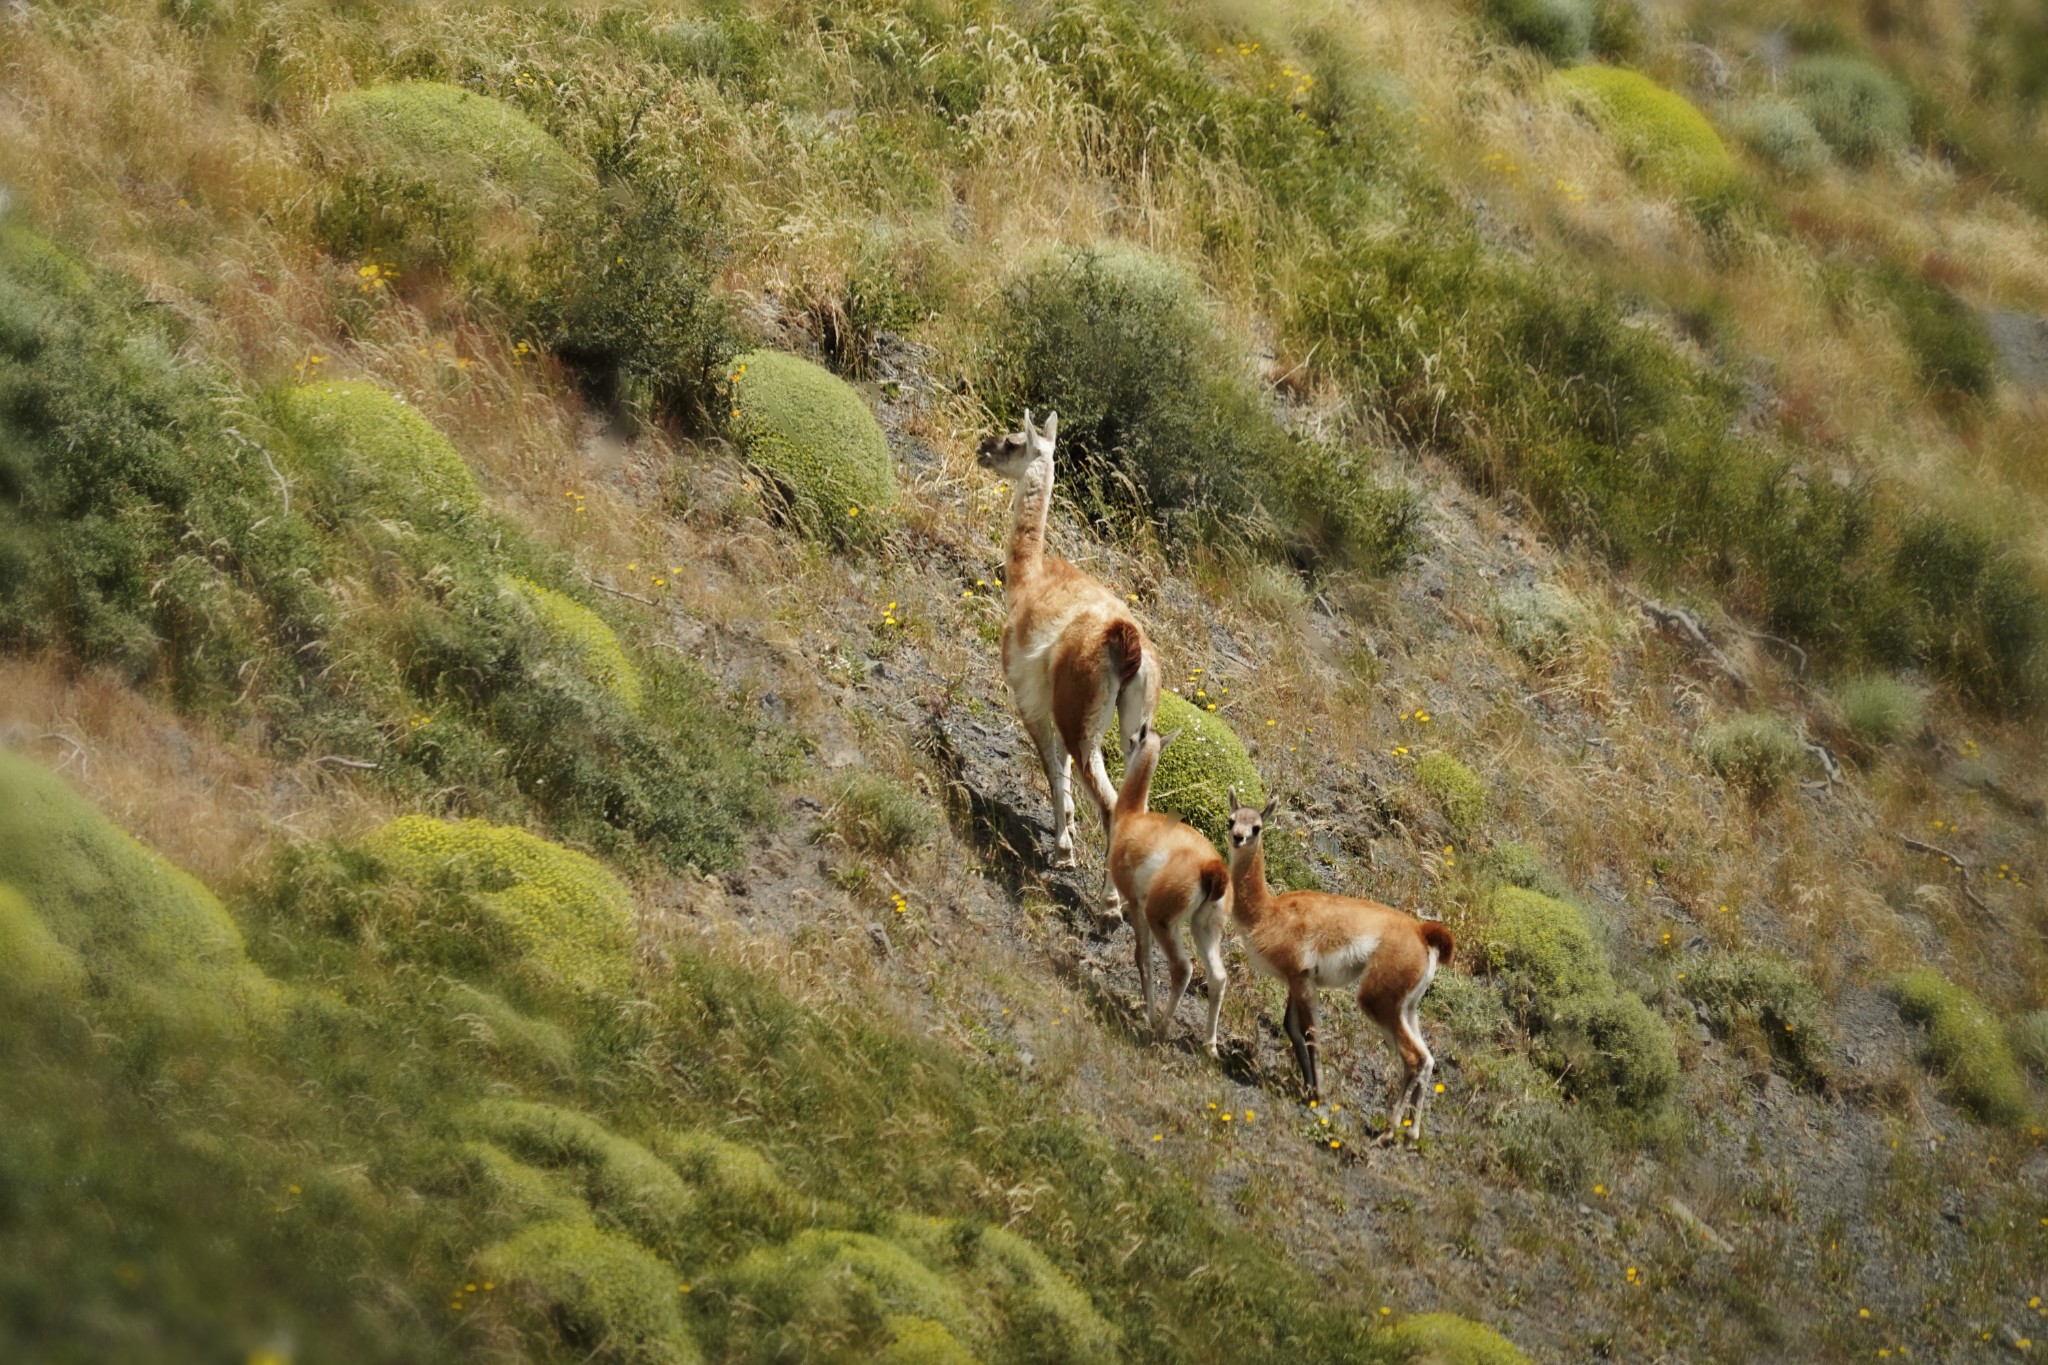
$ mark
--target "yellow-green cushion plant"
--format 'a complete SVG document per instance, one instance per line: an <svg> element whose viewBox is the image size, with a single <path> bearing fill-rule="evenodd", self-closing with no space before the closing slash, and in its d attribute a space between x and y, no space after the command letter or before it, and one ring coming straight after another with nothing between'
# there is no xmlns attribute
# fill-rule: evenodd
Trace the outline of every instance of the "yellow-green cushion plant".
<svg viewBox="0 0 2048 1365"><path fill-rule="evenodd" d="M10 886L0 885L0 993L19 998L46 995L76 995L85 985L86 973L76 954L57 939L31 909L25 897Z"/></svg>
<svg viewBox="0 0 2048 1365"><path fill-rule="evenodd" d="M1999 1022L1984 1002L1931 967L1918 967L1894 977L1888 987L1904 1018L1925 1028L1920 1050L1923 1061L1940 1075L1951 1098L1987 1121L2010 1125L2024 1121L2028 1104L2018 1069Z"/></svg>
<svg viewBox="0 0 2048 1365"><path fill-rule="evenodd" d="M1494 892L1478 946L1492 970L1518 978L1529 998L1522 1003L1539 1014L1568 998L1585 994L1606 995L1613 987L1604 949L1593 935L1580 910L1568 902L1515 886L1502 886Z"/></svg>
<svg viewBox="0 0 2048 1365"><path fill-rule="evenodd" d="M954 1359L939 1330L965 1351L976 1338L976 1325L960 1289L897 1242L874 1235L847 1231L809 1230L781 1245L753 1251L719 1276L722 1292L751 1306L750 1321L730 1320L727 1329L753 1336L753 1352L726 1352L740 1358L778 1358L801 1347L832 1343L810 1358L830 1362L865 1361L900 1339L889 1325L903 1318L917 1322L915 1334L930 1359Z"/></svg>
<svg viewBox="0 0 2048 1365"><path fill-rule="evenodd" d="M1429 1313L1405 1319L1388 1334L1399 1353L1396 1358L1406 1365L1531 1365L1528 1357L1503 1337L1479 1323L1448 1313Z"/></svg>
<svg viewBox="0 0 2048 1365"><path fill-rule="evenodd" d="M1735 163L1715 129L1691 102L1635 71L1595 64L1562 71L1552 78L1555 85L1594 119L1621 148L1631 164L1646 182L1701 200L1717 199L1733 188L1737 177Z"/></svg>
<svg viewBox="0 0 2048 1365"><path fill-rule="evenodd" d="M338 505L323 509L329 516L346 517L368 512L434 529L466 527L480 519L483 501L472 473L447 438L408 402L372 384L352 380L311 384L287 392L282 399L283 417L298 440L297 454Z"/></svg>
<svg viewBox="0 0 2048 1365"><path fill-rule="evenodd" d="M897 494L887 442L867 405L850 386L821 368L794 355L764 350L746 353L735 360L730 372L731 430L744 456L779 485L793 519L809 533L851 541L869 537L884 523Z"/></svg>
<svg viewBox="0 0 2048 1365"><path fill-rule="evenodd" d="M478 1255L478 1273L507 1284L514 1295L535 1310L535 1317L559 1335L580 1358L594 1357L640 1365L693 1365L703 1356L682 1317L680 1283L676 1269L633 1241L580 1221L562 1220L535 1224Z"/></svg>
<svg viewBox="0 0 2048 1365"><path fill-rule="evenodd" d="M460 1126L467 1135L491 1142L524 1162L564 1175L605 1224L625 1232L656 1251L678 1258L688 1252L686 1235L696 1208L696 1194L671 1166L644 1147L614 1133L585 1114L551 1105L515 1100L493 1100L476 1105L462 1116Z"/></svg>
<svg viewBox="0 0 2048 1365"><path fill-rule="evenodd" d="M1469 835L1477 828L1484 816L1486 807L1486 790L1484 784L1470 769L1447 753L1433 752L1419 761L1416 771L1417 781L1436 804L1454 831L1461 835Z"/></svg>
<svg viewBox="0 0 2048 1365"><path fill-rule="evenodd" d="M565 595L522 578L506 578L505 585L534 613L553 642L573 660L579 671L595 685L631 710L639 710L643 697L642 674L624 650L612 628L594 612Z"/></svg>
<svg viewBox="0 0 2048 1365"><path fill-rule="evenodd" d="M59 778L20 755L0 751L0 881L13 893L0 915L7 922L0 932L20 956L12 968L24 977L61 988L82 968L89 994L124 1015L132 1011L169 1033L229 1031L274 1018L282 1001L279 987L249 961L239 929L220 902L201 883L119 830Z"/></svg>
<svg viewBox="0 0 2048 1365"><path fill-rule="evenodd" d="M365 846L398 874L421 885L454 887L467 893L524 962L543 980L581 992L617 992L631 982L635 942L631 897L625 886L596 860L518 829L472 819L449 823L414 814L390 822L367 840Z"/></svg>
<svg viewBox="0 0 2048 1365"><path fill-rule="evenodd" d="M1150 790L1150 808L1177 814L1220 846L1231 814L1229 791L1235 786L1240 801L1257 807L1266 799L1263 785L1242 741L1220 716L1172 691L1162 692L1153 724L1161 733L1182 732L1160 755ZM1104 744L1112 781L1120 786L1123 770L1121 755L1115 752L1117 740L1113 727Z"/></svg>
<svg viewBox="0 0 2048 1365"><path fill-rule="evenodd" d="M1076 1365L1105 1365L1118 1359L1119 1334L1096 1311L1086 1294L1029 1242L1011 1232L966 1221L904 1216L890 1223L889 1238L912 1252L925 1265L944 1274L967 1296L969 1311L984 1339L1001 1342L1001 1358Z"/></svg>

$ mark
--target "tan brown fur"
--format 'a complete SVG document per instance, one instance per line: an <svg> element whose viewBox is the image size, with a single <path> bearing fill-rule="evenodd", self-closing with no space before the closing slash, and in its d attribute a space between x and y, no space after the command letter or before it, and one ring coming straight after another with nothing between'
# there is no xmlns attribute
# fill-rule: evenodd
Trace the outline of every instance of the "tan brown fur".
<svg viewBox="0 0 2048 1365"><path fill-rule="evenodd" d="M1015 705L1038 750L1052 796L1056 845L1063 865L1074 866L1072 768L1078 762L1082 788L1097 806L1107 838L1113 834L1115 794L1100 752L1113 716L1126 751L1156 709L1161 674L1145 633L1125 604L1104 585L1064 560L1044 554L1045 531L1053 485L1057 413L1048 415L1042 429L1034 428L1027 411L1023 431L983 441L979 461L1015 484L1004 584L1009 613L1001 643L1002 662Z"/></svg>
<svg viewBox="0 0 2048 1365"><path fill-rule="evenodd" d="M1109 861L1112 880L1133 933L1145 1014L1156 1038L1163 1038L1192 977L1192 965L1179 939L1179 927L1186 925L1205 966L1209 989L1206 1048L1215 1057L1220 1013L1227 977L1222 956L1222 928L1230 913L1232 891L1228 867L1205 836L1173 816L1148 811L1149 787L1160 753L1174 735L1160 736L1149 724L1141 726L1138 743L1127 753L1125 779L1117 801ZM1164 1012L1155 1015L1152 976L1152 947L1155 941L1168 958L1170 991Z"/></svg>
<svg viewBox="0 0 2048 1365"><path fill-rule="evenodd" d="M1420 1141L1436 1064L1419 1028L1418 1006L1438 967L1451 959L1456 943L1448 928L1374 901L1313 891L1273 893L1265 879L1262 832L1276 802L1262 810L1236 808L1229 827L1234 919L1245 935L1247 953L1256 968L1282 980L1289 996L1283 1024L1310 1097L1320 1098L1316 1051L1316 998L1319 987L1355 988L1360 1009L1388 1036L1402 1058L1406 1075L1389 1114L1388 1136L1407 1135Z"/></svg>

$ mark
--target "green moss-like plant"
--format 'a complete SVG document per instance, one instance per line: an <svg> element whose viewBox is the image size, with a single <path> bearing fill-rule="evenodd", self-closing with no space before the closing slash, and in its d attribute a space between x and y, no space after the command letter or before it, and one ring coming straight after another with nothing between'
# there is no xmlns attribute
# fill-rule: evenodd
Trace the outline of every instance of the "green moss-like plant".
<svg viewBox="0 0 2048 1365"><path fill-rule="evenodd" d="M736 358L731 375L731 430L744 456L782 487L792 516L808 533L848 540L868 539L885 521L896 500L895 478L886 441L868 406L851 387L818 366L793 355L759 349Z"/></svg>
<svg viewBox="0 0 2048 1365"><path fill-rule="evenodd" d="M1808 755L1793 729L1782 719L1766 713L1747 713L1704 728L1695 739L1695 750L1721 778L1759 799L1788 784L1804 766Z"/></svg>
<svg viewBox="0 0 2048 1365"><path fill-rule="evenodd" d="M368 511L433 529L472 527L482 515L482 499L473 475L447 438L406 401L370 383L334 380L289 390L281 400L282 417L298 439L298 455L327 487L336 505L322 509L330 517L349 517Z"/></svg>
<svg viewBox="0 0 2048 1365"><path fill-rule="evenodd" d="M930 838L935 824L930 808L913 792L893 780L876 773L855 773L834 784L829 818L834 829L850 848L876 858L899 859Z"/></svg>
<svg viewBox="0 0 2048 1365"><path fill-rule="evenodd" d="M1593 5L1586 0L1487 0L1487 12L1514 40L1533 48L1558 62L1576 61L1585 55L1593 38L1595 16Z"/></svg>
<svg viewBox="0 0 2048 1365"><path fill-rule="evenodd" d="M1530 1358L1493 1330L1463 1317L1446 1313L1429 1313L1405 1319L1387 1334L1405 1365L1531 1365Z"/></svg>
<svg viewBox="0 0 2048 1365"><path fill-rule="evenodd" d="M451 1012L470 1026L474 1040L497 1049L504 1055L557 1076L569 1076L575 1064L575 1044L569 1033L553 1022L519 1010L499 996L466 982L451 988L446 1001Z"/></svg>
<svg viewBox="0 0 2048 1365"><path fill-rule="evenodd" d="M1919 967L1894 977L1887 986L1904 1018L1925 1028L1920 1047L1922 1061L1938 1072L1952 1098L1987 1122L2010 1125L2023 1121L2027 1111L2025 1092L2015 1063L1997 1019L1976 995L1953 983L1933 967Z"/></svg>
<svg viewBox="0 0 2048 1365"><path fill-rule="evenodd" d="M1594 936L1579 909L1568 902L1509 885L1494 892L1479 945L1493 971L1509 978L1511 996L1520 995L1523 1007L1541 1018L1572 996L1610 994L1613 986L1604 949Z"/></svg>
<svg viewBox="0 0 2048 1365"><path fill-rule="evenodd" d="M1439 751L1424 756L1416 766L1416 781L1435 803L1453 830L1462 836L1473 832L1484 817L1487 800L1485 784L1470 769L1447 753Z"/></svg>
<svg viewBox="0 0 2048 1365"><path fill-rule="evenodd" d="M1583 994L1558 1003L1550 1011L1537 1050L1538 1060L1558 1077L1568 1093L1637 1112L1655 1111L1677 1089L1680 1073L1675 1044L1666 1022L1634 993L1617 989L1605 994Z"/></svg>
<svg viewBox="0 0 2048 1365"><path fill-rule="evenodd" d="M1870 675L1851 681L1842 688L1836 699L1844 720L1858 740L1873 747L1887 746L1912 737L1922 729L1925 717L1925 698L1921 690L1899 679L1884 675Z"/></svg>
<svg viewBox="0 0 2048 1365"><path fill-rule="evenodd" d="M394 820L372 835L365 845L397 874L422 885L451 887L465 891L507 936L521 956L544 979L583 993L623 990L632 977L635 940L630 892L596 860L519 830L474 819L451 823L414 815Z"/></svg>
<svg viewBox="0 0 2048 1365"><path fill-rule="evenodd" d="M807 1222L828 1221L816 1201L805 1198L789 1184L768 1160L754 1149L701 1132L662 1133L653 1140L653 1149L696 1191L695 1227L711 1247L727 1248L746 1243L784 1240Z"/></svg>
<svg viewBox="0 0 2048 1365"><path fill-rule="evenodd" d="M978 1358L940 1323L908 1315L890 1315L883 1322L890 1341L872 1358L879 1365L978 1365Z"/></svg>
<svg viewBox="0 0 2048 1365"><path fill-rule="evenodd" d="M571 1348L596 1358L636 1365L693 1365L703 1357L682 1317L677 1271L631 1240L578 1221L551 1221L536 1224L479 1254L478 1271L508 1283Z"/></svg>
<svg viewBox="0 0 2048 1365"><path fill-rule="evenodd" d="M1773 96L1758 99L1742 109L1736 124L1740 137L1751 149L1781 173L1797 180L1820 174L1833 160L1827 143L1799 103Z"/></svg>
<svg viewBox="0 0 2048 1365"><path fill-rule="evenodd" d="M1220 846L1225 836L1231 810L1229 791L1235 786L1239 801L1257 807L1266 799L1263 784L1242 742L1224 719L1172 691L1163 691L1152 726L1163 733L1180 732L1158 760L1150 790L1150 809L1175 813ZM1123 770L1121 755L1115 752L1117 740L1113 726L1103 745L1111 780L1120 786ZM1269 865L1276 853L1269 849Z"/></svg>
<svg viewBox="0 0 2048 1365"><path fill-rule="evenodd" d="M1786 959L1759 953L1714 954L1690 963L1680 988L1699 1008L1709 1028L1725 1039L1741 1027L1754 1030L1782 1070L1797 1082L1817 1087L1825 1082L1830 1045L1820 993L1794 963Z"/></svg>
<svg viewBox="0 0 2048 1365"><path fill-rule="evenodd" d="M727 1328L737 1336L725 1354L743 1359L772 1360L809 1346L813 1361L857 1362L890 1345L890 1319L909 1318L937 1325L958 1343L976 1340L975 1324L960 1289L896 1242L866 1233L810 1230L779 1246L763 1248L747 1255L719 1277L720 1287L730 1296L744 1299L753 1309L747 1320L728 1320ZM919 1329L928 1349L940 1348L934 1333Z"/></svg>
<svg viewBox="0 0 2048 1365"><path fill-rule="evenodd" d="M532 1102L505 1100L476 1105L461 1118L464 1130L496 1144L522 1160L569 1176L600 1220L681 1263L689 1254L687 1234L696 1210L696 1194L674 1169L645 1147L617 1135L589 1116L571 1110Z"/></svg>
<svg viewBox="0 0 2048 1365"><path fill-rule="evenodd" d="M614 630L597 614L566 595L522 578L507 578L504 584L532 611L552 640L573 659L587 679L631 710L640 710L643 697L643 677L620 643Z"/></svg>
<svg viewBox="0 0 2048 1365"><path fill-rule="evenodd" d="M2015 1052L2036 1075L2048 1078L2048 1010L2035 1010L2022 1017L2012 1028L2012 1045Z"/></svg>
<svg viewBox="0 0 2048 1365"><path fill-rule="evenodd" d="M1551 867L1539 851L1523 841L1508 841L1494 846L1486 851L1477 862L1482 872L1509 886L1526 889L1554 899L1563 899L1569 895L1569 889L1564 881Z"/></svg>
<svg viewBox="0 0 2048 1365"><path fill-rule="evenodd" d="M1646 181L1698 200L1714 200L1726 194L1736 181L1736 167L1715 129L1689 101L1633 70L1590 64L1559 73L1551 79L1613 138Z"/></svg>
<svg viewBox="0 0 2048 1365"><path fill-rule="evenodd" d="M48 995L77 995L85 985L86 973L76 954L59 941L35 914L24 897L12 887L0 883L0 990L20 998Z"/></svg>
<svg viewBox="0 0 2048 1365"><path fill-rule="evenodd" d="M12 889L18 905L11 936L43 964L33 969L40 978L58 984L70 973L57 947L84 969L90 994L123 1013L135 1011L170 1033L227 1031L274 1018L281 1005L280 988L249 961L239 929L220 902L201 883L119 830L59 778L19 755L0 751L0 881Z"/></svg>
<svg viewBox="0 0 2048 1365"><path fill-rule="evenodd" d="M965 1293L988 1357L1001 1360L1044 1362L1048 1365L1106 1365L1118 1358L1119 1334L1098 1314L1085 1293L1026 1240L1006 1231L969 1222L907 1217L898 1219L891 1225L891 1239L911 1250L927 1265L948 1275Z"/></svg>
<svg viewBox="0 0 2048 1365"><path fill-rule="evenodd" d="M1883 69L1862 58L1844 54L1829 54L1806 58L1794 64L1787 75L1787 89L1826 142L1849 162L1866 162L1904 147L1912 134L1911 104L1903 88Z"/></svg>
<svg viewBox="0 0 2048 1365"><path fill-rule="evenodd" d="M516 1228L535 1222L546 1221L590 1224L593 1220L591 1208L565 1175L521 1161L500 1147L490 1142L463 1142L458 1149L458 1165L471 1184L487 1196L491 1217Z"/></svg>

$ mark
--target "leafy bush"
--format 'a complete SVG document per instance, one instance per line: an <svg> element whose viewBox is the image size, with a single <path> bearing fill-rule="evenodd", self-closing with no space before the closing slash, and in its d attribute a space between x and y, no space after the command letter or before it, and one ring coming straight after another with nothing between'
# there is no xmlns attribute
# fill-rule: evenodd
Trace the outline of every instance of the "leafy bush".
<svg viewBox="0 0 2048 1365"><path fill-rule="evenodd" d="M1825 1084L1831 1047L1820 995L1804 974L1788 959L1760 953L1713 954L1690 963L1680 988L1697 1005L1704 1020L1719 1037L1727 1038L1742 1029L1753 1030L1791 1079L1815 1087Z"/></svg>
<svg viewBox="0 0 2048 1365"><path fill-rule="evenodd" d="M473 475L447 438L402 398L365 382L327 382L289 390L280 400L284 422L298 438L289 449L307 459L329 515L347 517L364 510L417 523L424 530L459 533L480 529L483 502Z"/></svg>
<svg viewBox="0 0 2048 1365"><path fill-rule="evenodd" d="M1338 564L1385 571L1409 554L1421 511L1414 494L1377 483L1361 455L1295 437L1280 424L1227 348L1195 278L1175 262L1134 248L1116 247L1058 253L1021 273L1006 289L986 356L984 405L1006 418L1018 408L1056 409L1060 416L1061 492L1099 520L1158 519L1176 540L1228 534L1307 568Z"/></svg>
<svg viewBox="0 0 2048 1365"><path fill-rule="evenodd" d="M1849 729L1861 742L1874 747L1884 747L1911 738L1922 730L1925 719L1925 699L1921 690L1895 677L1873 674L1854 679L1844 685L1837 695L1837 704Z"/></svg>
<svg viewBox="0 0 2048 1365"><path fill-rule="evenodd" d="M1585 994L1566 999L1552 1009L1538 1044L1537 1059L1557 1076L1569 1094L1640 1112L1656 1111L1677 1089L1680 1073L1675 1044L1666 1022L1637 996L1623 989L1606 994Z"/></svg>
<svg viewBox="0 0 2048 1365"><path fill-rule="evenodd" d="M1230 791L1235 787L1239 802L1256 807L1266 799L1263 783L1241 740L1225 720L1173 691L1163 691L1152 725L1162 733L1181 732L1159 757L1150 789L1150 808L1178 815L1219 846L1223 843L1231 814ZM1123 769L1121 756L1114 753L1115 737L1113 733L1104 740L1112 781L1121 786Z"/></svg>
<svg viewBox="0 0 2048 1365"><path fill-rule="evenodd" d="M1790 94L1831 148L1851 162L1866 162L1904 147L1912 133L1911 107L1905 92L1889 74L1867 60L1842 53L1808 57L1793 64L1786 78Z"/></svg>
<svg viewBox="0 0 2048 1365"><path fill-rule="evenodd" d="M1748 713L1703 728L1695 739L1695 751L1723 779L1760 799L1793 780L1805 763L1808 755L1791 726L1774 714Z"/></svg>
<svg viewBox="0 0 2048 1365"><path fill-rule="evenodd" d="M1877 269L1872 278L1881 297L1892 306L1903 341L1915 357L1924 380L1940 393L1967 398L1982 398L1992 392L1998 378L1998 349L1981 315L1941 284L1891 265Z"/></svg>
<svg viewBox="0 0 2048 1365"><path fill-rule="evenodd" d="M2019 1073L1996 1017L1975 995L1949 981L1934 967L1919 967L1892 978L1888 987L1904 1019L1925 1027L1920 1049L1922 1060L1939 1073L1951 1097L1984 1121L2011 1126L2024 1121L2028 1106Z"/></svg>
<svg viewBox="0 0 2048 1365"><path fill-rule="evenodd" d="M1477 828L1485 813L1487 798L1485 785L1470 769L1448 754L1440 751L1425 755L1416 766L1417 782L1436 804L1454 831L1461 835L1469 835Z"/></svg>
<svg viewBox="0 0 2048 1365"><path fill-rule="evenodd" d="M851 775L835 785L830 817L837 832L849 847L871 856L898 859L933 836L933 815L925 802L895 782L874 773Z"/></svg>
<svg viewBox="0 0 2048 1365"><path fill-rule="evenodd" d="M1923 634L1920 649L1931 663L1956 681L1965 694L1982 704L2017 708L2039 701L2048 691L2043 675L2048 649L2048 601L2037 579L2016 554L1998 548L1987 534L1947 517L1936 514L1915 517L1903 530L1892 566L1893 578L1920 610Z"/></svg>
<svg viewBox="0 0 2048 1365"><path fill-rule="evenodd" d="M703 1358L682 1316L676 1270L629 1239L575 1221L540 1222L477 1255L477 1272L508 1282L534 1309L535 1329L550 1336L558 1332L570 1349L634 1365L694 1365Z"/></svg>
<svg viewBox="0 0 2048 1365"><path fill-rule="evenodd" d="M1430 1313L1410 1317L1397 1324L1389 1334L1405 1365L1529 1365L1529 1357L1488 1327L1449 1313Z"/></svg>
<svg viewBox="0 0 2048 1365"><path fill-rule="evenodd" d="M860 396L842 381L802 358L775 352L753 350L736 358L731 379L731 424L735 438L745 456L783 488L792 518L810 534L849 540L871 539L895 504L896 488L889 450L878 424Z"/></svg>
<svg viewBox="0 0 2048 1365"><path fill-rule="evenodd" d="M1803 107L1791 100L1769 95L1753 101L1742 109L1735 122L1743 140L1760 156L1783 174L1796 179L1808 179L1824 170L1833 160L1827 143Z"/></svg>
<svg viewBox="0 0 2048 1365"><path fill-rule="evenodd" d="M1737 181L1735 166L1715 129L1689 101L1632 70L1600 65L1588 65L1557 73L1551 80L1590 115L1622 149L1631 164L1649 182L1673 189L1694 200L1711 201L1726 195Z"/></svg>
<svg viewBox="0 0 2048 1365"><path fill-rule="evenodd" d="M696 1251L689 1238L696 1215L696 1194L676 1171L649 1150L618 1135L587 1115L554 1106L514 1100L489 1100L471 1108L459 1118L464 1132L483 1138L537 1168L561 1173L604 1224L679 1263Z"/></svg>
<svg viewBox="0 0 2048 1365"><path fill-rule="evenodd" d="M0 749L0 886L10 903L8 936L25 954L18 970L44 983L63 984L82 968L87 986L123 1020L146 1026L156 1035L231 1033L275 1021L284 1000L275 983L249 961L239 929L219 901L198 882L116 828L58 778L16 754Z"/></svg>
<svg viewBox="0 0 2048 1365"><path fill-rule="evenodd" d="M1512 588L1501 593L1494 603L1494 620L1503 643L1533 666L1545 669L1565 662L1574 651L1586 628L1586 609L1576 596L1560 585L1540 584L1526 588Z"/></svg>
<svg viewBox="0 0 2048 1365"><path fill-rule="evenodd" d="M1568 62L1584 57L1592 41L1595 21L1594 6L1587 0L1487 0L1487 14L1516 41L1529 46L1558 62Z"/></svg>
<svg viewBox="0 0 2048 1365"><path fill-rule="evenodd" d="M541 978L582 992L617 992L630 978L635 945L630 892L610 873L589 856L546 842L524 831L475 820L448 823L421 816L403 816L379 829L364 844L399 876L422 885L451 887L463 891Z"/></svg>
<svg viewBox="0 0 2048 1365"><path fill-rule="evenodd" d="M1479 944L1492 972L1506 980L1511 1000L1538 1020L1546 1019L1560 1003L1581 995L1604 996L1614 989L1605 952L1585 922L1583 914L1571 903L1516 887L1504 887L1494 892Z"/></svg>
<svg viewBox="0 0 2048 1365"><path fill-rule="evenodd" d="M614 631L591 610L563 594L521 578L503 580L534 613L549 636L560 645L593 684L631 710L639 711L643 698L643 681L640 671L621 646Z"/></svg>

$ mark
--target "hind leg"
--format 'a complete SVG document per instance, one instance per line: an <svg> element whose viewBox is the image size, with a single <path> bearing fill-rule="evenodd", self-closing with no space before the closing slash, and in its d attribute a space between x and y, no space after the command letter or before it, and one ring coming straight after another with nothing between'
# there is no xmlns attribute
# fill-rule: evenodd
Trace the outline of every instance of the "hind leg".
<svg viewBox="0 0 2048 1365"><path fill-rule="evenodd" d="M1402 1005L1376 1006L1361 1000L1363 1010L1386 1035L1400 1056L1404 1071L1389 1110L1385 1140L1394 1141L1403 1136L1419 1139L1423 1110L1422 1091L1434 1071L1434 1059L1421 1038L1419 1028Z"/></svg>
<svg viewBox="0 0 2048 1365"><path fill-rule="evenodd" d="M1030 724L1028 728L1039 753L1050 791L1056 850L1053 866L1070 867L1075 864L1072 829L1072 797L1069 785L1070 760L1056 727L1048 721Z"/></svg>
<svg viewBox="0 0 2048 1365"><path fill-rule="evenodd" d="M1135 961L1140 981L1144 1019L1147 1027L1152 1027L1154 1018L1154 995L1152 975L1152 937L1148 926L1138 915L1132 915L1128 917L1134 932Z"/></svg>
<svg viewBox="0 0 2048 1365"><path fill-rule="evenodd" d="M1217 905L1211 904L1196 912L1191 927L1192 936L1203 963L1209 990L1206 1048L1211 1058L1218 1057L1218 1036L1221 1006L1227 983L1222 952L1222 928Z"/></svg>
<svg viewBox="0 0 2048 1365"><path fill-rule="evenodd" d="M1155 1038L1163 1040L1192 978L1192 965L1172 921L1168 907L1158 905L1155 894L1155 904L1147 907L1152 930L1168 960L1170 975L1170 990L1165 1012L1155 1023ZM1154 918L1152 911L1160 912Z"/></svg>

